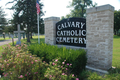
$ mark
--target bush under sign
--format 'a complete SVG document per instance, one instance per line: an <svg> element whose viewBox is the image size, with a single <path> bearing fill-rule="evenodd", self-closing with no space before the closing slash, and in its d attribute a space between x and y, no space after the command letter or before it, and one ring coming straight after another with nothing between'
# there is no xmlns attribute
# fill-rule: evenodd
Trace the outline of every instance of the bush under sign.
<svg viewBox="0 0 120 80"><path fill-rule="evenodd" d="M59 45L64 45L75 46L82 47L86 47L86 19L82 18L67 18L69 19L64 19L56 23L56 44Z"/></svg>

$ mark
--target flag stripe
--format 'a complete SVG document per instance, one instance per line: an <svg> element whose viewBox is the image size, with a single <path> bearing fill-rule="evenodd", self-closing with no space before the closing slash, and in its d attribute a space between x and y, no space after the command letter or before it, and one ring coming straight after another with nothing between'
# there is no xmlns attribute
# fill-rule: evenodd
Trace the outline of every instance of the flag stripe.
<svg viewBox="0 0 120 80"><path fill-rule="evenodd" d="M37 0L36 5L37 10L37 14L41 13L40 12L40 8L38 0Z"/></svg>

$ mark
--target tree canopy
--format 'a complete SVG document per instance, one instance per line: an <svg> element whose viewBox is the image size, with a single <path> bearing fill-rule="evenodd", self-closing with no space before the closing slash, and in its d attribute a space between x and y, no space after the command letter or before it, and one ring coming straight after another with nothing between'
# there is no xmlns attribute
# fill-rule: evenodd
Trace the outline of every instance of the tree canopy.
<svg viewBox="0 0 120 80"><path fill-rule="evenodd" d="M0 33L1 35L4 29L4 27L7 23L7 21L5 17L6 15L3 8L1 6L0 9Z"/></svg>
<svg viewBox="0 0 120 80"><path fill-rule="evenodd" d="M36 4L36 0L14 0L11 2L7 2L10 3L14 3L12 7L9 9L11 9L15 11L13 15L13 19L14 27L17 27L17 24L21 24L22 22L21 29L24 29L24 27L27 27L27 35L28 33L27 38L27 42L30 42L29 35L30 31L32 34L32 32L36 32L37 30L36 31L37 27L37 15ZM40 22L39 21L40 25L39 23L40 27L40 29L41 27L44 32L43 28L44 30L43 25L44 27L43 22L43 18L42 20L41 16L45 15L44 14L42 10L43 3L42 5L42 3L38 4L40 5L40 11L41 9L40 13L39 17L40 16L40 20L39 18ZM37 0L39 1L41 0Z"/></svg>
<svg viewBox="0 0 120 80"><path fill-rule="evenodd" d="M71 10L71 13L66 15L66 19L67 18L72 17L85 17L86 16L85 12L86 14L86 9L89 7L94 7L98 4L97 3L93 4L92 0L72 0L72 2L70 3L68 7L70 8L74 8ZM62 19L65 18L63 15L62 18Z"/></svg>
<svg viewBox="0 0 120 80"><path fill-rule="evenodd" d="M117 34L118 34L118 32L120 28L120 21L119 23L120 19L120 10L116 11L118 10L115 10L114 15L114 33Z"/></svg>
<svg viewBox="0 0 120 80"><path fill-rule="evenodd" d="M0 24L4 24L2 25L6 24L6 18L5 17L6 15L2 7L0 7Z"/></svg>

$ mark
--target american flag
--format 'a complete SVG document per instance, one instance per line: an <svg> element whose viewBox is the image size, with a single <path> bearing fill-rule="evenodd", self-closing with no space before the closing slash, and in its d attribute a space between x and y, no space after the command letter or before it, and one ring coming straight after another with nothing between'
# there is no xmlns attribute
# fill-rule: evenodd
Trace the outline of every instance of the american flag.
<svg viewBox="0 0 120 80"><path fill-rule="evenodd" d="M36 5L37 10L37 14L41 13L40 12L40 8L38 0L37 0Z"/></svg>

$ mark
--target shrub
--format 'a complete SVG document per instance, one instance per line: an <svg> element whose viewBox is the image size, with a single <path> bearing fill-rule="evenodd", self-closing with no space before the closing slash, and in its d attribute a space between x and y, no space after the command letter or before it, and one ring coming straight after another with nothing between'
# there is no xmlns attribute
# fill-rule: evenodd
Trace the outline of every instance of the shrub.
<svg viewBox="0 0 120 80"><path fill-rule="evenodd" d="M79 80L80 79L76 78L74 74L71 74L71 70L70 69L72 65L73 64L66 63L66 60L63 61L65 62L62 62L61 64L59 60L61 59L54 59L56 60L51 61L44 75L45 77L51 80L75 80L75 78Z"/></svg>
<svg viewBox="0 0 120 80"><path fill-rule="evenodd" d="M92 72L88 78L88 80L105 80L101 77L103 76L101 76L94 72L93 74Z"/></svg>
<svg viewBox="0 0 120 80"><path fill-rule="evenodd" d="M1 57L0 58L0 67L2 71L4 71L3 75L5 75L3 76L9 78L9 80L20 80L18 79L27 80L31 80L44 79L44 73L46 69L48 64L47 64L43 62L42 61L40 58L35 56L36 55L28 54L27 51L26 46L27 48L27 46L23 44L24 45L14 47L10 47L10 45L8 45L8 46L4 48L4 52L3 52Z"/></svg>
<svg viewBox="0 0 120 80"><path fill-rule="evenodd" d="M84 71L86 64L87 61L86 54L85 50L81 49L77 50L71 49L66 49L65 47L59 48L57 46L53 46L45 44L41 43L43 44L38 45L40 44L30 45L29 47L29 51L33 54L39 56L40 58L44 57L44 59L43 60L47 62L52 61L52 59L54 59L58 57L61 58L60 62L63 62L65 59L67 63L69 63L73 64L72 67L73 67L72 71L74 74L78 74L82 72L83 69Z"/></svg>

